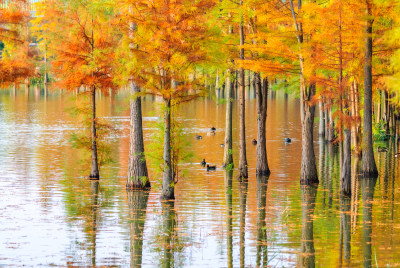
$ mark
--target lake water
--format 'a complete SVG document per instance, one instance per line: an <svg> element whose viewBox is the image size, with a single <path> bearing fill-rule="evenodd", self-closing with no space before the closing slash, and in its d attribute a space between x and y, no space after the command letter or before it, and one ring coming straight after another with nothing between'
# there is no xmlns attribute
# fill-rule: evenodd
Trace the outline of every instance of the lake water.
<svg viewBox="0 0 400 268"><path fill-rule="evenodd" d="M256 104L251 93L246 107L247 153L250 176L248 182L238 182L235 171L230 175L221 168L223 153L225 106L211 99L199 99L183 105L181 111L182 125L195 157L181 165L186 175L176 186L176 201L172 203L160 203L160 178L150 169L153 188L149 193L125 191L129 145L129 126L128 95L124 92L112 97L98 96L98 116L107 120L119 131L107 140L112 148L111 156L114 161L101 168L101 178L99 182L88 180L87 155L72 147L69 141L71 133L78 130L80 126L67 110L74 102L68 95L52 94L46 98L33 90L27 95L21 91L15 96L6 90L0 93L0 266L70 266L175 267L359 267L400 267L400 193L398 159L393 156L398 150L398 144L388 143L389 152L375 154L381 175L377 180L353 178L353 197L343 198L339 190L339 162L336 148L319 141L316 133L315 149L320 177L319 187L299 187L301 151L300 109L298 100L279 91L268 98L267 149L271 174L269 178L255 177L256 149L250 142L256 135ZM157 107L154 100L147 96L143 103L145 141L147 150L152 138ZM238 161L238 107L235 101L233 118L234 158L236 166ZM199 164L204 157L208 163L217 164L217 170L208 172ZM205 136L211 126L218 128L215 136ZM292 144L285 144L284 137L292 138ZM202 140L194 140L196 134L204 135Z"/></svg>

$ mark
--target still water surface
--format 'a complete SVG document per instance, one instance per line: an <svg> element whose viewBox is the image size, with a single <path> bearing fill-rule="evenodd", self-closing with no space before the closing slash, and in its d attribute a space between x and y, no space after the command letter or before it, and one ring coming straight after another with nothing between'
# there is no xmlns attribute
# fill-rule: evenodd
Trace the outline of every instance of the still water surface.
<svg viewBox="0 0 400 268"><path fill-rule="evenodd" d="M102 168L100 182L86 180L84 157L67 142L71 134L80 127L66 111L71 104L70 97L57 94L45 98L40 95L19 93L16 97L5 91L0 94L0 266L92 266L197 267L314 267L361 267L400 267L400 226L399 207L400 195L398 159L393 157L398 148L397 144L388 143L389 153L375 153L381 176L375 180L353 178L353 197L341 198L339 191L338 155L335 148L317 140L315 146L320 177L319 187L299 187L299 176L301 152L299 102L278 92L269 97L267 127L267 147L269 163L272 173L269 178L255 177L256 149L250 142L256 135L256 104L251 93L247 106L247 126L248 158L250 178L247 183L235 180L236 172L230 174L221 169L225 106L210 99L200 99L182 106L183 130L190 140L194 158L182 167L188 171L176 188L176 202L162 204L159 199L160 189L157 176L152 176L153 189L149 192L126 192L124 188L126 178L129 146L129 122L126 92L112 97L98 97L98 116L109 119L120 131L108 140L112 146L114 162ZM155 101L147 98L143 104L146 149L154 129ZM217 171L207 172L199 164L204 157L209 163L218 165ZM238 138L238 106L234 103L234 138ZM211 126L217 127L216 136L208 137L206 133ZM237 143L234 143L234 158L237 167ZM293 139L291 144L284 144L285 136ZM196 134L204 135L202 140L194 140Z"/></svg>

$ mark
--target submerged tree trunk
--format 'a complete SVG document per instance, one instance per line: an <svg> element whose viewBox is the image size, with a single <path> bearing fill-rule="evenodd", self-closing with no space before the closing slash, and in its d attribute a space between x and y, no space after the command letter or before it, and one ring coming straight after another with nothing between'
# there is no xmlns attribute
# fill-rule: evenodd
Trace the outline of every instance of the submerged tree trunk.
<svg viewBox="0 0 400 268"><path fill-rule="evenodd" d="M171 99L165 99L164 125L164 148L163 159L164 163L163 174L163 181L162 188L161 199L167 200L174 199L174 181L172 169L171 148Z"/></svg>
<svg viewBox="0 0 400 268"><path fill-rule="evenodd" d="M241 179L248 179L248 171L246 151L246 142L245 119L245 80L244 69L240 67L239 79L240 91L239 89L240 95L240 103L239 114L240 112L239 125L239 168L238 166L239 172L238 177ZM239 27L240 41L240 46L244 45L244 26L242 20ZM240 49L240 59L244 61L244 48L242 47ZM242 5L242 0L240 1L241 5Z"/></svg>
<svg viewBox="0 0 400 268"><path fill-rule="evenodd" d="M91 159L92 160L90 178L98 179L99 177L98 155L97 146L96 122L97 121L96 116L96 88L97 87L93 86L91 92L92 111L91 130L91 150L92 154Z"/></svg>
<svg viewBox="0 0 400 268"><path fill-rule="evenodd" d="M346 127L344 131L344 140L343 147L344 153L342 166L341 173L341 191L344 195L349 196L351 196L351 134L350 129Z"/></svg>
<svg viewBox="0 0 400 268"><path fill-rule="evenodd" d="M263 83L261 86L261 80L260 73L254 73L254 77L257 97L257 126L258 130L257 141L257 158L256 175L269 175L270 172L267 159L266 142L266 128L267 108L268 86L268 82L267 78L263 78Z"/></svg>
<svg viewBox="0 0 400 268"><path fill-rule="evenodd" d="M143 241L144 225L145 227L147 205L148 203L149 192L141 190L127 190L130 223L130 256L131 260L130 267L141 267L142 263Z"/></svg>
<svg viewBox="0 0 400 268"><path fill-rule="evenodd" d="M224 156L223 163L227 169L232 169L233 167L232 141L232 105L233 97L232 95L233 91L231 83L231 70L228 70L227 73L226 84L225 89L226 87L226 100L227 100L226 104L225 133L224 152Z"/></svg>
<svg viewBox="0 0 400 268"><path fill-rule="evenodd" d="M131 189L134 188L141 189L148 188L151 186L148 178L148 174L145 155L144 152L144 144L143 135L142 118L141 99L139 87L132 81L130 83L131 98L130 101L130 142L129 153L128 176L126 187Z"/></svg>
<svg viewBox="0 0 400 268"><path fill-rule="evenodd" d="M365 51L364 74L364 106L363 129L363 144L362 153L361 172L363 176L367 177L371 177L378 176L378 172L374 156L373 148L372 125L372 51L372 29L373 19L371 18L372 14L370 4L368 0L366 2L366 14L368 17L366 22L365 35Z"/></svg>

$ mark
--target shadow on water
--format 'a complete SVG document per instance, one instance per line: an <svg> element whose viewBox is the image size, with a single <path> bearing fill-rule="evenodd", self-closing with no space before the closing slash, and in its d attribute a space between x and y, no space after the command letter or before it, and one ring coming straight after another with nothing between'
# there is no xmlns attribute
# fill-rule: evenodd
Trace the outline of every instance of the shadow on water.
<svg viewBox="0 0 400 268"><path fill-rule="evenodd" d="M268 250L267 241L266 218L266 203L268 183L269 176L257 176L257 240L257 244L256 248L257 254L256 263L257 267L266 267L268 264Z"/></svg>
<svg viewBox="0 0 400 268"><path fill-rule="evenodd" d="M314 236L314 213L316 202L317 188L316 186L302 185L301 186L302 218L301 244L300 262L298 266L310 268L315 266L315 259Z"/></svg>
<svg viewBox="0 0 400 268"><path fill-rule="evenodd" d="M149 191L135 190L127 190L128 201L129 215L130 242L130 257L131 261L130 263L130 267L142 267L143 242L143 234L146 218L147 207L149 195Z"/></svg>

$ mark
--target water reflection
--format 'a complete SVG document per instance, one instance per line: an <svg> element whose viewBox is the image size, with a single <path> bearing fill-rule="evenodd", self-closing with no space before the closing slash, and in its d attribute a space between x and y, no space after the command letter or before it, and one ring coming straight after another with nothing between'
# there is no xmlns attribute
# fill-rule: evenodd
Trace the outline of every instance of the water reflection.
<svg viewBox="0 0 400 268"><path fill-rule="evenodd" d="M361 178L362 197L363 205L363 241L362 239L363 246L363 267L372 267L372 225L373 221L372 214L372 205L374 197L374 192L377 179L375 178Z"/></svg>
<svg viewBox="0 0 400 268"><path fill-rule="evenodd" d="M91 199L92 201L90 211L91 209L91 217L90 230L89 234L91 245L91 263L94 268L96 265L96 239L97 233L98 207L98 203L99 185L99 181L97 180L93 180L95 181L91 181Z"/></svg>
<svg viewBox="0 0 400 268"><path fill-rule="evenodd" d="M226 213L226 224L227 232L226 230L227 240L227 266L228 268L232 268L233 266L233 230L232 222L233 218L232 211L232 185L233 171L231 170L226 170L224 176L225 189Z"/></svg>
<svg viewBox="0 0 400 268"><path fill-rule="evenodd" d="M166 201L162 203L162 220L161 241L162 247L161 249L162 253L161 262L160 260L161 267L166 268L174 267L174 255L176 247L180 243L176 243L177 234L176 233L176 224L177 226L175 207L175 201Z"/></svg>
<svg viewBox="0 0 400 268"><path fill-rule="evenodd" d="M127 190L128 202L129 213L129 217L130 243L130 257L131 261L130 263L130 267L142 267L143 241L143 234L146 218L147 207L149 195L149 191L133 190Z"/></svg>
<svg viewBox="0 0 400 268"><path fill-rule="evenodd" d="M340 261L341 265L344 261L345 268L349 266L351 257L351 217L350 213L351 203L351 198L342 194L340 196L340 255Z"/></svg>
<svg viewBox="0 0 400 268"><path fill-rule="evenodd" d="M257 254L256 263L257 267L266 267L268 263L268 250L267 241L266 218L266 202L268 182L269 176L257 176L257 235Z"/></svg>
<svg viewBox="0 0 400 268"><path fill-rule="evenodd" d="M245 267L245 243L246 221L246 211L247 207L246 205L247 201L248 187L248 180L243 180L239 182L239 206L240 204L239 212L240 232L239 236L240 236L239 240L240 246L240 267Z"/></svg>
<svg viewBox="0 0 400 268"><path fill-rule="evenodd" d="M301 185L302 216L302 223L301 244L300 267L315 267L315 260L314 237L314 216L315 204L317 192L317 187L305 185Z"/></svg>

